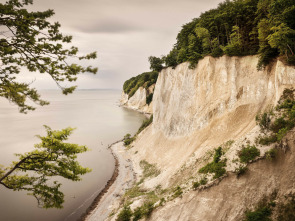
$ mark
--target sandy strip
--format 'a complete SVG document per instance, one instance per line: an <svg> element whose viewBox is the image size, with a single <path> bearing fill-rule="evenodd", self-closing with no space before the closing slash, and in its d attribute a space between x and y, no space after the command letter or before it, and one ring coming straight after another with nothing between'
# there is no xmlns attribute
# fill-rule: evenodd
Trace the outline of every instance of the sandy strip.
<svg viewBox="0 0 295 221"><path fill-rule="evenodd" d="M112 177L108 182L105 187L102 191L96 198L93 203L87 211L85 216L83 216L81 220L92 221L102 221L107 218L114 208L118 206L120 202L120 198L128 188L132 187L135 180L135 174L133 170L132 164L130 160L127 152L124 147L123 142L119 142L114 144L110 147L116 161L115 170Z"/></svg>

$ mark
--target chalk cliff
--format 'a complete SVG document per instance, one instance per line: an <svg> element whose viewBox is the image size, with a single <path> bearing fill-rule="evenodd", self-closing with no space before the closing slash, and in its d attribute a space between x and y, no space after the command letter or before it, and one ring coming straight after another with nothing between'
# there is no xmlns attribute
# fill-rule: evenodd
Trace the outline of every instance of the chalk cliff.
<svg viewBox="0 0 295 221"><path fill-rule="evenodd" d="M153 106L153 102L147 104L147 96L154 93L155 84L153 84L147 89L146 89L143 87L139 87L138 89L133 96L129 98L128 94L125 94L123 90L120 101L120 104L125 107L136 110L140 112L145 113L152 114Z"/></svg>
<svg viewBox="0 0 295 221"><path fill-rule="evenodd" d="M138 175L138 182L141 178L142 170L139 163L144 160L157 166L161 172L157 177L145 179L140 188L154 190L159 187L169 189L179 186L183 189L182 197L167 201L153 212L150 220L242 220L246 209L251 209L264 197L276 192L278 199L282 199L287 195L294 192L295 175L293 171L295 154L294 136L291 132L287 137L286 145L290 149L279 152L278 157L275 162L262 160L250 165L246 175L238 179L234 173L237 168L236 160L238 151L247 143L253 144L260 133L260 128L256 125L255 116L262 111L276 104L285 88L295 87L295 71L294 67L287 66L278 60L269 65L263 70L257 71L258 56L236 57L230 57L224 56L220 58L206 57L200 61L194 69L189 69L189 63L178 65L175 69L167 68L160 72L156 85L153 98L153 123L139 135L129 151L131 155L135 170ZM199 177L198 170L212 159L212 150L222 145L226 151L223 157L227 159L226 169L227 173L225 178L215 180L211 178L206 186L196 191L191 190L193 181ZM145 95L142 89L134 96L134 100L142 101ZM272 147L257 145L262 155ZM141 200L135 198L131 206L138 205Z"/></svg>

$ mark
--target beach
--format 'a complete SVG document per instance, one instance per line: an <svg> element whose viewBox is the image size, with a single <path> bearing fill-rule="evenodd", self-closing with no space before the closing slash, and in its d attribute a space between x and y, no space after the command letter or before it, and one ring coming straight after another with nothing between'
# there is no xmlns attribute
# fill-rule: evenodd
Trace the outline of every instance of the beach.
<svg viewBox="0 0 295 221"><path fill-rule="evenodd" d="M98 195L81 220L92 221L101 221L107 219L110 214L112 213L113 209L118 207L120 203L120 198L125 192L125 191L131 187L136 179L136 176L133 169L132 164L129 158L129 153L126 151L122 141L115 143L109 147L116 161L116 163L113 175L99 195Z"/></svg>

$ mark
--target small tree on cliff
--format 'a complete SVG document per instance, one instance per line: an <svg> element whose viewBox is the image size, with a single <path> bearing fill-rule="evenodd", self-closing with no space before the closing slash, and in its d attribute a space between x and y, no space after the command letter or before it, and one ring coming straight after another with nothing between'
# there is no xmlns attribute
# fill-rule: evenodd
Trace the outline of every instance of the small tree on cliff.
<svg viewBox="0 0 295 221"><path fill-rule="evenodd" d="M85 67L68 61L69 58L79 60L96 58L95 52L82 56L78 56L78 48L73 46L69 48L64 48L63 44L71 42L72 37L63 35L59 30L61 24L48 22L48 18L54 15L53 10L30 12L25 8L34 2L31 0L9 0L5 3L0 3L0 92L0 96L7 99L19 107L20 112L25 113L36 108L28 104L28 99L39 105L48 105L49 102L42 100L36 89L30 87L30 83L22 83L17 81L16 76L21 73L21 67L33 72L47 73L62 91L66 95L73 92L77 86L66 87L60 84L65 81L72 82L77 80L77 75L87 72L96 73L97 69L90 66ZM17 191L22 190L26 190L38 200L39 205L45 208L55 207L60 209L64 200L64 194L59 190L61 183L53 180L53 177L60 176L75 181L81 180L80 175L87 173L90 169L82 167L76 160L78 154L87 151L86 147L75 144L65 143L73 129L67 128L60 131L55 131L45 125L47 136L42 137L38 136L41 140L40 144L35 145L35 150L25 154L17 154L20 160L12 163L11 167L0 167L0 184L7 188Z"/></svg>
<svg viewBox="0 0 295 221"><path fill-rule="evenodd" d="M150 68L151 70L159 72L164 68L163 65L164 62L162 58L159 58L154 56L150 56L148 59L150 63Z"/></svg>

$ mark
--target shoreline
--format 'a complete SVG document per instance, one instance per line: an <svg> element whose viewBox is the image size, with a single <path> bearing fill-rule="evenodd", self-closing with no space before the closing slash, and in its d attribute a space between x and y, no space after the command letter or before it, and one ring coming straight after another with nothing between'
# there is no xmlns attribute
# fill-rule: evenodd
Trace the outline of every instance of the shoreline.
<svg viewBox="0 0 295 221"><path fill-rule="evenodd" d="M135 180L136 176L133 170L132 163L129 158L129 155L125 149L123 145L123 139L115 142L108 146L115 160L115 168L112 177L108 181L105 186L102 190L95 198L91 204L87 209L85 213L82 214L78 220L81 221L99 221L106 220L109 216L112 211L117 205L120 201L120 197L124 194L126 190L130 188Z"/></svg>
<svg viewBox="0 0 295 221"><path fill-rule="evenodd" d="M144 115L148 118L152 115L152 113L146 112L139 109L133 108L128 106L124 104L120 104L117 106L121 107L131 110L138 112Z"/></svg>
<svg viewBox="0 0 295 221"><path fill-rule="evenodd" d="M80 217L78 220L79 221L85 221L87 218L96 208L105 194L106 193L108 192L109 188L113 185L117 178L119 174L119 162L118 158L115 154L111 148L114 145L122 141L123 140L119 140L109 145L107 148L110 149L111 153L114 158L115 162L115 166L114 171L111 178L108 180L105 186L100 192L94 199L91 204L87 209Z"/></svg>

